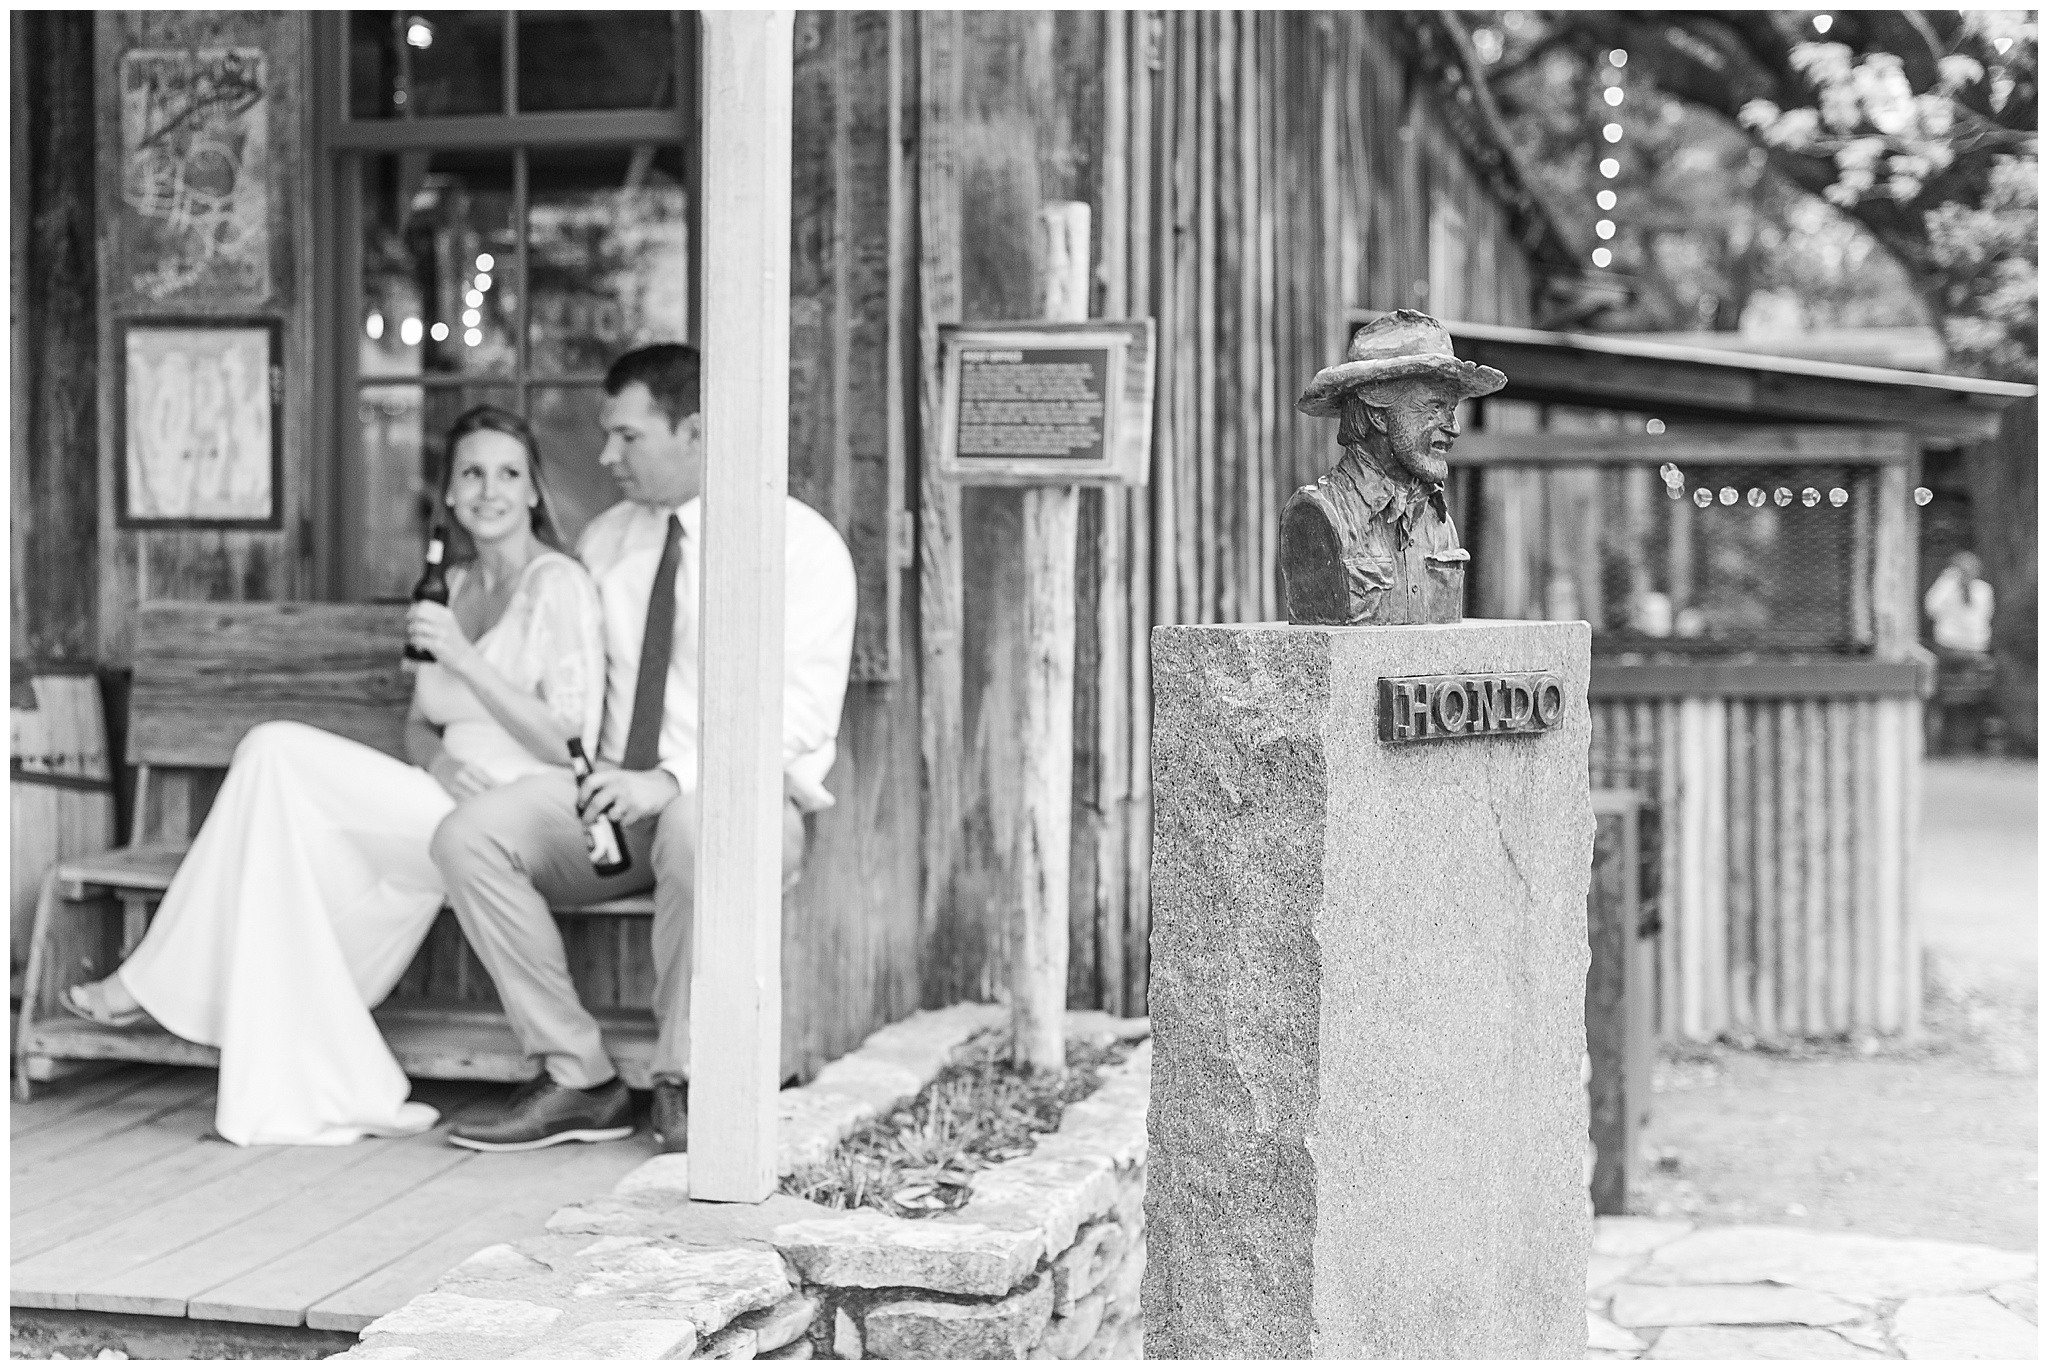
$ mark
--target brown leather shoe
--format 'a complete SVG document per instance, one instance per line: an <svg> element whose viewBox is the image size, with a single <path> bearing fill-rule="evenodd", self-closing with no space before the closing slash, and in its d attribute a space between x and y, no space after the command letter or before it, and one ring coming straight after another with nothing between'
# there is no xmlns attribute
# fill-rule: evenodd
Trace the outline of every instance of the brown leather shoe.
<svg viewBox="0 0 2048 1370"><path fill-rule="evenodd" d="M687 1150L687 1083L679 1079L664 1076L654 1078L651 1124L659 1153L681 1153Z"/></svg>

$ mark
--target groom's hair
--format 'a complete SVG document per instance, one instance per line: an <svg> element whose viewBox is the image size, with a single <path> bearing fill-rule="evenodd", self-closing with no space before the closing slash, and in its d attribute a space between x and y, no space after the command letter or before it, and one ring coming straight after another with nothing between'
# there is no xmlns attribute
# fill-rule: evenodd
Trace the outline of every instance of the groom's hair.
<svg viewBox="0 0 2048 1370"><path fill-rule="evenodd" d="M614 361L604 378L603 387L607 395L616 396L635 382L645 385L654 402L667 417L671 429L700 410L700 358L697 348L685 344L657 343L626 352Z"/></svg>

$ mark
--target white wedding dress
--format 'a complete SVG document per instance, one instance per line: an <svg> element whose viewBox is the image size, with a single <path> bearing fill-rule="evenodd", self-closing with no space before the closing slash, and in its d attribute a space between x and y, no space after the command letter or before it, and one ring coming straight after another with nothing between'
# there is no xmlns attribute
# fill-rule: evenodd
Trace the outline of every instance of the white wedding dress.
<svg viewBox="0 0 2048 1370"><path fill-rule="evenodd" d="M428 852L432 834L456 803L429 773L373 749L304 724L272 721L246 734L209 815L170 886L148 933L118 974L135 999L169 1032L221 1049L216 1130L234 1144L346 1144L367 1135L408 1135L434 1126L436 1110L408 1099L410 1085L369 1014L402 976L443 903L444 886ZM517 688L534 692L593 754L602 711L604 674L601 609L592 582L577 561L545 550L525 566L502 617L476 643L484 658ZM500 784L549 769L494 720L467 686L438 664L423 664L415 682L415 700L454 758L481 768Z"/></svg>

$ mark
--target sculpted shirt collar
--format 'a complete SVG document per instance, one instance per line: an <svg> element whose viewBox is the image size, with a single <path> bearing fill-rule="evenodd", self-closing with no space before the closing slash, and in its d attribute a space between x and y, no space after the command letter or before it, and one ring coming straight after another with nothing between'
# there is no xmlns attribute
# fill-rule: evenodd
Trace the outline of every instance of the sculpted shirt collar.
<svg viewBox="0 0 2048 1370"><path fill-rule="evenodd" d="M1358 448L1348 448L1335 471L1347 479L1364 502L1369 513L1376 517L1398 501L1404 505L1393 521L1398 525L1400 543L1405 545L1413 522L1425 503L1432 508L1440 519L1449 520L1442 482L1426 485L1420 482L1391 476L1364 458Z"/></svg>

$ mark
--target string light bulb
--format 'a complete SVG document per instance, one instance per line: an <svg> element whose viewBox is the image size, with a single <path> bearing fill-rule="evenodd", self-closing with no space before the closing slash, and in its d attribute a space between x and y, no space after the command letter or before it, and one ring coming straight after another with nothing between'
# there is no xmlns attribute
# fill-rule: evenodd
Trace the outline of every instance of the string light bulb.
<svg viewBox="0 0 2048 1370"><path fill-rule="evenodd" d="M1617 48L1610 51L1607 56L1608 62L1617 69L1624 68L1627 64L1629 55L1626 50Z"/></svg>
<svg viewBox="0 0 2048 1370"><path fill-rule="evenodd" d="M1621 168L1618 160L1610 157L1602 160L1599 164L1599 172L1605 178L1612 179L1618 177Z"/></svg>
<svg viewBox="0 0 2048 1370"><path fill-rule="evenodd" d="M1605 247L1599 247L1592 252L1591 258L1596 268L1605 269L1611 265L1613 259L1610 250Z"/></svg>
<svg viewBox="0 0 2048 1370"><path fill-rule="evenodd" d="M1612 189L1602 189L1596 197L1596 202L1599 208L1604 211L1612 211L1618 203L1618 198Z"/></svg>
<svg viewBox="0 0 2048 1370"><path fill-rule="evenodd" d="M1833 19L1831 15L1823 13L1815 16L1812 22L1815 29L1818 33L1824 35L1828 33L1832 27Z"/></svg>
<svg viewBox="0 0 2048 1370"><path fill-rule="evenodd" d="M1616 227L1612 220L1602 219L1595 224L1595 232L1603 241L1612 239L1616 231Z"/></svg>
<svg viewBox="0 0 2048 1370"><path fill-rule="evenodd" d="M1617 86L1606 88L1603 97L1608 106L1619 106L1624 102L1625 96L1623 90Z"/></svg>
<svg viewBox="0 0 2048 1370"><path fill-rule="evenodd" d="M1602 134L1606 141L1610 143L1618 143L1623 138L1623 127L1618 123L1608 123L1603 127Z"/></svg>

